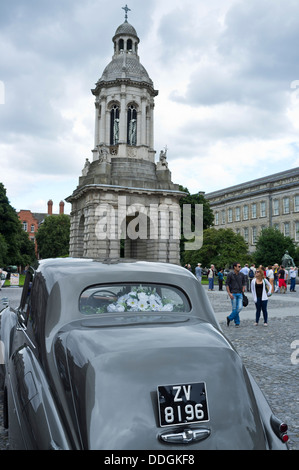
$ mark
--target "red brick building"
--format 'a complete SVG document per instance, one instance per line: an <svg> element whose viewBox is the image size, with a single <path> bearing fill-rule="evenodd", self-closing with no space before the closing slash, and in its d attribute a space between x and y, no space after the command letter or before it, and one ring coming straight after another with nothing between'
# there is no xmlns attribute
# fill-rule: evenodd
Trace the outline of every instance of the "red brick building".
<svg viewBox="0 0 299 470"><path fill-rule="evenodd" d="M29 236L30 240L34 241L35 245L35 251L37 255L37 245L35 237L40 225L42 224L46 217L53 214L53 201L49 200L47 204L48 206L48 213L34 213L29 210L21 210L18 212L18 216L23 226L23 230L27 232ZM59 204L59 214L64 214L64 203L62 200Z"/></svg>

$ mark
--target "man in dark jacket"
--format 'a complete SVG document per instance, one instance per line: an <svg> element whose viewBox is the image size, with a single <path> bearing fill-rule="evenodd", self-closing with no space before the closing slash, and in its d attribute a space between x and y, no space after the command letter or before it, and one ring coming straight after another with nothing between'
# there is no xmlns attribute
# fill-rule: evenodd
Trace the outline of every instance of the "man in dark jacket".
<svg viewBox="0 0 299 470"><path fill-rule="evenodd" d="M232 304L232 312L227 318L227 327L233 319L237 328L240 324L240 319L239 314L242 309L243 305L243 295L245 288L246 283L244 274L240 272L241 267L240 263L234 262L233 265L233 271L228 274L226 281L226 288Z"/></svg>

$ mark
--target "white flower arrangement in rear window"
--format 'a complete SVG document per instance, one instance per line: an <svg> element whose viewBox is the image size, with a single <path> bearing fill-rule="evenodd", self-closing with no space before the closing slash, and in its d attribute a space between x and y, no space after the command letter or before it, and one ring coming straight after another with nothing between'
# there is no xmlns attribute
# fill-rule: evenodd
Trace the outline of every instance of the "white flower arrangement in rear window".
<svg viewBox="0 0 299 470"><path fill-rule="evenodd" d="M108 305L107 307L107 311L112 313L117 312L124 312L128 311L132 312L143 311L174 311L174 305L169 299L163 298L157 294L155 289L148 288L144 288L141 286L137 288L132 288L131 292L130 292L119 297L117 301Z"/></svg>

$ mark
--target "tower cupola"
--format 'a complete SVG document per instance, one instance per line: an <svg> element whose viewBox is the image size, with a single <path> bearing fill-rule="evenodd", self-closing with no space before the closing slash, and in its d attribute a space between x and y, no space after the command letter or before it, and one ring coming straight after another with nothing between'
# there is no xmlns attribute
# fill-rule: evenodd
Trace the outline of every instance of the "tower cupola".
<svg viewBox="0 0 299 470"><path fill-rule="evenodd" d="M134 158L154 162L155 158L154 143L154 98L159 93L154 88L153 82L150 78L145 68L140 62L138 52L139 38L135 29L127 20L128 6L124 7L126 13L124 22L117 28L113 37L114 51L111 62L106 67L92 92L95 97L96 114L95 119L95 143L93 153L93 161L100 159L103 153L108 157L108 161L112 158Z"/></svg>

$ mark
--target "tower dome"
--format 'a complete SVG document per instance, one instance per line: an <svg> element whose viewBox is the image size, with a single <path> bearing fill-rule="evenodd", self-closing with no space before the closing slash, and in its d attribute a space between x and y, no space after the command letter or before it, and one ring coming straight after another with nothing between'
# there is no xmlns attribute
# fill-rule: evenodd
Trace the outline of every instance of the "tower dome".
<svg viewBox="0 0 299 470"><path fill-rule="evenodd" d="M96 86L119 79L128 79L137 82L141 82L150 86L153 87L153 82L150 78L144 66L140 62L138 54L138 45L140 40L134 27L126 21L118 27L113 38L114 48L114 54L110 63L105 68L100 79L98 81Z"/></svg>
<svg viewBox="0 0 299 470"><path fill-rule="evenodd" d="M135 36L138 40L139 42L139 39L137 35L137 33L134 27L126 21L118 27L113 38L113 40L117 37L115 36L126 34Z"/></svg>

